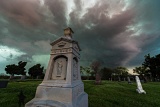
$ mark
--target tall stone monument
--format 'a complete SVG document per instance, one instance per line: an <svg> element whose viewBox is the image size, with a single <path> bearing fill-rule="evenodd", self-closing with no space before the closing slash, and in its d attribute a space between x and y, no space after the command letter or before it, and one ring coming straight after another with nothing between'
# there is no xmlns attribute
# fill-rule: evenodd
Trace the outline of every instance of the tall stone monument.
<svg viewBox="0 0 160 107"><path fill-rule="evenodd" d="M72 39L72 33L73 33L72 29L68 27L69 28L64 29L64 36L59 38L52 43L51 44L52 47L48 67L46 71L44 79L41 84L37 87L35 98L33 99L24 106L26 107L88 107L88 96L84 91L84 85L82 81L81 80L79 63L80 57L79 51L81 50L78 44L78 42Z"/></svg>

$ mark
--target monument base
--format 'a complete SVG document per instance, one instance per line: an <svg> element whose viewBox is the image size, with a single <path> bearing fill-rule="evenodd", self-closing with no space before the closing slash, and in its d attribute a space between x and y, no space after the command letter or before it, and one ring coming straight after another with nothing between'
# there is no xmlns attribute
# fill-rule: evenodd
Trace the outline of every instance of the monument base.
<svg viewBox="0 0 160 107"><path fill-rule="evenodd" d="M145 94L147 93L143 90L137 89L135 90L140 94L144 93Z"/></svg>
<svg viewBox="0 0 160 107"><path fill-rule="evenodd" d="M74 87L59 87L47 86L43 86L39 85L37 88L36 95L34 99L33 99L24 106L27 107L88 107L88 95L84 92L84 88L83 84L84 83L80 84Z"/></svg>

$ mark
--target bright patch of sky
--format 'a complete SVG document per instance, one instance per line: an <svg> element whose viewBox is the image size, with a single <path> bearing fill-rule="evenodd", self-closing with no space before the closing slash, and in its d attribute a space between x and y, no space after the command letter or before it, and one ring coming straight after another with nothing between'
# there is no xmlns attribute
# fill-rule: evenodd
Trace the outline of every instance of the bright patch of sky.
<svg viewBox="0 0 160 107"><path fill-rule="evenodd" d="M39 63L46 67L48 66L48 63L50 56L49 54L45 55L33 55L32 58L35 63Z"/></svg>
<svg viewBox="0 0 160 107"><path fill-rule="evenodd" d="M0 22L3 22L4 24L8 24L8 21L1 16L0 17Z"/></svg>
<svg viewBox="0 0 160 107"><path fill-rule="evenodd" d="M40 5L43 6L44 4L44 0L38 0L40 1Z"/></svg>
<svg viewBox="0 0 160 107"><path fill-rule="evenodd" d="M137 24L126 27L129 29L126 31L130 31L135 32L131 35L129 36L138 36L142 35L140 34L144 32L142 30L143 24L141 23L135 23Z"/></svg>
<svg viewBox="0 0 160 107"><path fill-rule="evenodd" d="M82 17L87 11L87 9L92 7L98 2L95 0L89 0L85 1L87 0L82 0L82 7L83 5L82 11L80 15L80 18L82 18Z"/></svg>
<svg viewBox="0 0 160 107"><path fill-rule="evenodd" d="M109 3L107 12L109 13L107 13L109 18L113 18L114 15L117 15L121 13L123 9L124 12L123 6L124 8L125 6L125 2L123 1L115 0L111 2L109 2Z"/></svg>
<svg viewBox="0 0 160 107"><path fill-rule="evenodd" d="M137 75L137 73L133 73L133 69L136 67L128 67L128 69L129 71L127 72L133 75Z"/></svg>
<svg viewBox="0 0 160 107"><path fill-rule="evenodd" d="M128 9L131 5L131 1L130 3L131 0L124 0L123 2L125 3L124 8L123 6L122 11L124 11ZM121 0L121 2L122 2L122 1Z"/></svg>
<svg viewBox="0 0 160 107"><path fill-rule="evenodd" d="M80 9L82 9L79 13L79 18L81 19L85 13L86 13L88 8L93 7L97 1L96 0L92 0L86 1L87 0L82 0L81 3L82 8ZM69 14L76 8L75 5L74 0L72 0L68 1L70 2L66 1L67 7L66 15L67 19L67 24L71 23L70 22L70 19Z"/></svg>
<svg viewBox="0 0 160 107"><path fill-rule="evenodd" d="M0 49L0 62L2 62L6 60L11 60L17 58L17 57L25 54L27 53L22 52L17 49L6 47L8 46L2 46L1 44Z"/></svg>
<svg viewBox="0 0 160 107"><path fill-rule="evenodd" d="M74 3L73 0L70 0L70 2L66 1L67 6L66 15L67 20L67 24L68 26L70 22L70 18L69 15L72 11L74 7Z"/></svg>

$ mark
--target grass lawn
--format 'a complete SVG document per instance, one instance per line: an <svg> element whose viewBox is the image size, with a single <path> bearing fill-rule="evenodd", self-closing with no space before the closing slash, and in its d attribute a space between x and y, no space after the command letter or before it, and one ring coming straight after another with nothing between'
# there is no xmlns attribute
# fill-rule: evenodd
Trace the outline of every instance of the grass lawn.
<svg viewBox="0 0 160 107"><path fill-rule="evenodd" d="M142 84L144 89L147 93L146 95L144 94L138 94L136 91L136 83L130 84L129 84L126 82L118 82L104 81L103 80L102 85L93 85L94 81L83 81L85 86L85 92L87 92L89 96L89 107L160 107L160 82L150 82ZM18 95L21 89L22 91L23 89L24 94L26 97L25 102L27 102L34 98L36 87L42 82L40 81L27 81L25 82L9 82L7 88L1 88L0 91L0 107L18 107Z"/></svg>

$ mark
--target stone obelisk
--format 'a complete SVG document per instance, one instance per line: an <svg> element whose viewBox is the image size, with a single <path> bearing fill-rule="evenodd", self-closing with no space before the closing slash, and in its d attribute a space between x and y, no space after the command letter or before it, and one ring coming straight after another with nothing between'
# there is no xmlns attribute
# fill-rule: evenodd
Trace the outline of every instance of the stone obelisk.
<svg viewBox="0 0 160 107"><path fill-rule="evenodd" d="M36 91L35 98L28 102L25 106L26 107L88 107L88 96L84 91L84 85L82 81L81 80L80 71L80 67L79 63L80 57L79 51L81 50L78 44L78 42L72 39L72 35L73 31L69 26L68 28L64 29L64 36L58 39L51 43L52 48L51 50L50 59L48 65L48 67L46 71L44 79L40 85L38 86Z"/></svg>

